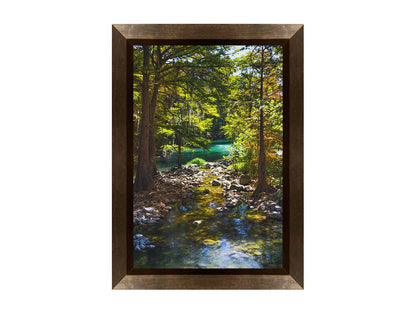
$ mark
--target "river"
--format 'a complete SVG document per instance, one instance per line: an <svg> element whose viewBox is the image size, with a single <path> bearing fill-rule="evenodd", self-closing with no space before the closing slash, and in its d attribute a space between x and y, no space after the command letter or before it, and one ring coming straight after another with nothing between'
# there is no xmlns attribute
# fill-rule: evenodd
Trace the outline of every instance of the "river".
<svg viewBox="0 0 416 312"><path fill-rule="evenodd" d="M156 247L134 252L134 268L282 268L282 222L268 218L262 212L250 209L244 204L237 206L230 211L219 212L215 208L224 201L222 186L213 186L209 183L216 177L212 175L207 177L197 189L198 191L209 190L209 194L200 194L194 199L178 202L167 216L156 223L134 227L134 233L141 233L151 241Z"/></svg>
<svg viewBox="0 0 416 312"><path fill-rule="evenodd" d="M181 156L181 161L182 165L186 164L186 163L195 158L201 158L207 161L214 161L222 159L224 155L225 156L229 154L229 150L233 144L227 141L221 141L213 141L209 145L209 149L205 150L200 148L193 149L192 151L182 151ZM158 157L157 162L157 166L159 170L162 170L177 166L178 160L178 156L176 150L166 158Z"/></svg>

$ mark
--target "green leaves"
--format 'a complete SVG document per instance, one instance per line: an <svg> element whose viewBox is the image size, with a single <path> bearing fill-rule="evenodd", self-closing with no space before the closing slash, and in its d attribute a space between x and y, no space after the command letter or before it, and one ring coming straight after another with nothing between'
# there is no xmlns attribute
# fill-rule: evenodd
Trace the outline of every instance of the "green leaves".
<svg viewBox="0 0 416 312"><path fill-rule="evenodd" d="M280 175L279 171L282 165L282 157L277 152L282 149L283 127L282 79L283 75L282 69L283 61L281 47L267 46L246 46L238 51L238 56L235 60L236 71L230 80L232 88L230 95L231 102L226 120L226 125L221 128L227 137L234 141L232 150L229 157L239 170L248 172L255 176L258 168L259 132L259 108L262 107L265 119L264 124L264 130L266 161L269 177L274 178Z"/></svg>
<svg viewBox="0 0 416 312"><path fill-rule="evenodd" d="M174 130L162 127L159 127L157 133L160 135L170 136L175 134L175 131Z"/></svg>
<svg viewBox="0 0 416 312"><path fill-rule="evenodd" d="M157 150L174 150L179 142L185 149L195 147L206 147L210 140L226 137L234 140L233 161L243 165L245 171L256 171L258 143L259 107L261 102L264 115L264 131L268 165L276 167L281 163L281 157L276 153L282 148L283 128L283 78L283 63L282 46L201 46L171 45L149 46L150 51L149 82L149 93L153 95L153 90L157 90L155 116L151 126L155 126ZM136 45L133 49L133 96L135 125L141 116L140 108L143 74L143 47ZM139 127L135 126L135 138L139 135Z"/></svg>

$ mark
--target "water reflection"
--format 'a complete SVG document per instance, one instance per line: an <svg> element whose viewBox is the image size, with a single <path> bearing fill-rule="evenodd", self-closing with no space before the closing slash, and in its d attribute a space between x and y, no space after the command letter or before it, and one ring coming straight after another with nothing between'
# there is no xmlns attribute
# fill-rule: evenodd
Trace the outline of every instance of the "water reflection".
<svg viewBox="0 0 416 312"><path fill-rule="evenodd" d="M262 213L247 209L247 205L239 205L231 211L218 212L214 210L223 199L220 188L206 195L201 195L197 199L179 204L173 208L169 216L157 223L147 225L141 228L135 228L135 233L140 233L149 238L156 247L134 252L134 267L139 268L282 268L282 223L272 219L266 219Z"/></svg>

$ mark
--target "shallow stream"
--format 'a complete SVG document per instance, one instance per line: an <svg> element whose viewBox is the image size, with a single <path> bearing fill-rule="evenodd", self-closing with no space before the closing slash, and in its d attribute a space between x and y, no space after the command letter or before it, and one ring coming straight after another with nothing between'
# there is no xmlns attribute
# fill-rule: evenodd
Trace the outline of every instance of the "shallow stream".
<svg viewBox="0 0 416 312"><path fill-rule="evenodd" d="M263 212L250 209L244 204L238 206L228 211L217 211L216 209L224 200L221 186L211 186L209 182L216 176L210 176L196 189L202 192L207 188L211 193L198 195L195 199L179 203L172 208L171 212L158 222L135 227L134 234L141 233L156 247L134 252L134 267L139 268L282 268L282 223L274 219L266 218Z"/></svg>

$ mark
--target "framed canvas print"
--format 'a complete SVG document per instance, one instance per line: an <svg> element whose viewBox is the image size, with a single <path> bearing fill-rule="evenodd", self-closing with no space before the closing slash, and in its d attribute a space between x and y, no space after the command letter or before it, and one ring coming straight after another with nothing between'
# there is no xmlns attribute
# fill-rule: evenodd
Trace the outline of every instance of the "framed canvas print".
<svg viewBox="0 0 416 312"><path fill-rule="evenodd" d="M303 289L303 25L143 25L113 25L113 83L112 88L113 110L113 228L112 232L113 258L113 288L120 289Z"/></svg>

